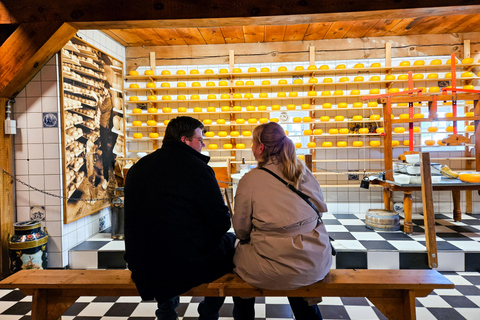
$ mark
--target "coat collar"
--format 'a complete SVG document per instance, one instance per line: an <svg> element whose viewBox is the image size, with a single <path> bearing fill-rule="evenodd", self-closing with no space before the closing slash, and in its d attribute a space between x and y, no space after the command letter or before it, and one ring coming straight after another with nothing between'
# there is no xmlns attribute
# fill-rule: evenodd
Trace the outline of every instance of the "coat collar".
<svg viewBox="0 0 480 320"><path fill-rule="evenodd" d="M202 154L198 152L189 146L181 142L173 141L164 141L161 148L162 149L166 151L173 150L180 150L184 152L186 152L198 158L207 164L210 160L210 157Z"/></svg>

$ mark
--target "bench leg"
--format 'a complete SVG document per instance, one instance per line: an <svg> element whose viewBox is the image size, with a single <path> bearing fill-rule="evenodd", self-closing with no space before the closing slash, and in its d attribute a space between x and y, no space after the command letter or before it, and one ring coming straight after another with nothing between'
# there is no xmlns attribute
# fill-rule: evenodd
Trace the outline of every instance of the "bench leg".
<svg viewBox="0 0 480 320"><path fill-rule="evenodd" d="M60 294L58 292L46 289L37 289L39 290L34 290L32 298L32 320L48 320L59 319L64 312L80 297L63 296Z"/></svg>
<svg viewBox="0 0 480 320"><path fill-rule="evenodd" d="M415 292L412 290L403 290L402 293L403 297L395 297L391 298L387 297L383 298L372 298L366 297L390 320L416 320L415 301Z"/></svg>

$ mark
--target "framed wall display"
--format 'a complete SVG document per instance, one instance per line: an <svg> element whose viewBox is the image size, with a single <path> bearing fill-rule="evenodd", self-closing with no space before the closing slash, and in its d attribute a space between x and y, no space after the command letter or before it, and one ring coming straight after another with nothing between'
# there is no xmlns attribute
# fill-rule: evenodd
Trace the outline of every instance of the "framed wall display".
<svg viewBox="0 0 480 320"><path fill-rule="evenodd" d="M109 199L113 196L116 185L114 169L117 158L123 158L125 153L125 141L123 132L125 124L123 109L123 63L88 44L78 38L72 38L62 50L61 57L60 83L61 87L61 116L63 164L64 216L64 223L66 224L98 211L110 205Z"/></svg>

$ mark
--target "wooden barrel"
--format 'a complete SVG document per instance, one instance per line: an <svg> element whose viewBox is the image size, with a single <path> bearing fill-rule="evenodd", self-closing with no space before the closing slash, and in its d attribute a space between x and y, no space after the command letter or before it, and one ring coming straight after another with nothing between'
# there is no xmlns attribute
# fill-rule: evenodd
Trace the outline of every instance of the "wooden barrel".
<svg viewBox="0 0 480 320"><path fill-rule="evenodd" d="M400 229L399 214L392 210L378 209L368 209L366 215L365 223L368 228L375 230L384 231L395 231Z"/></svg>

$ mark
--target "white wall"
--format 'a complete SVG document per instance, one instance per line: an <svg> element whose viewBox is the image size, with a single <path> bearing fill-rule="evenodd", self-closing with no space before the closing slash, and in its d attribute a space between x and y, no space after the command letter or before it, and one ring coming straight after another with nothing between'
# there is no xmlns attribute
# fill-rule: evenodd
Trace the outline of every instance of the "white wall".
<svg viewBox="0 0 480 320"><path fill-rule="evenodd" d="M60 125L55 128L44 128L42 123L43 113L48 112L54 112L60 119L60 103L58 63L56 54L40 71L15 98L16 102L14 106L14 118L17 122L17 134L15 138L15 174L18 179L40 190L56 195L51 196L27 187L20 183L16 182L16 208L17 212L16 221L30 220L31 207L40 206L45 208L46 216L43 226L47 228L50 238L48 243L49 263L49 268L60 268L68 265L68 250L89 238L103 229L110 226L110 208L106 209L68 224L63 224L63 201L59 196L63 194ZM121 45L100 31L82 31L77 34L86 42L125 63L125 48Z"/></svg>

